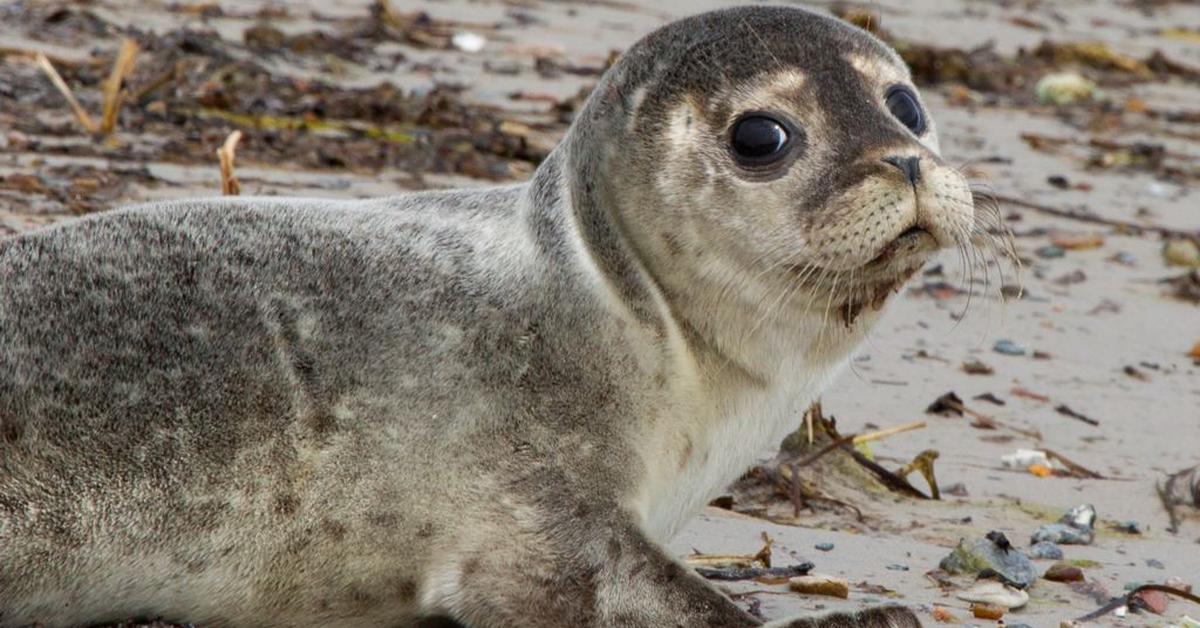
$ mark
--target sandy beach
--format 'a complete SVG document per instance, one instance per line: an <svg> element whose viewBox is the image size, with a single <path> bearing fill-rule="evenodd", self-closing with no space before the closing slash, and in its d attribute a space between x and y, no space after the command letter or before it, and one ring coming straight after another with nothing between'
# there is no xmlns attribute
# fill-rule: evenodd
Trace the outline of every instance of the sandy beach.
<svg viewBox="0 0 1200 628"><path fill-rule="evenodd" d="M1030 2L883 0L851 8L803 2L812 9L868 21L909 60L938 126L944 157L998 197L1014 237L1020 267L996 259L972 266L950 252L913 279L821 402L841 434L857 434L923 420L926 427L871 442L870 457L892 471L931 449L942 500L922 499L817 477L815 490L828 496L798 508L781 493L761 503L734 500L706 509L670 544L675 554L755 554L769 536L775 566L811 561L815 572L849 581L848 599L791 592L786 585L747 581L722 583L741 604L767 617L895 602L916 606L929 626L946 619L987 626L957 594L973 585L974 576L931 574L960 541L1000 531L1022 552L1036 529L1084 503L1096 507L1095 539L1088 545L1062 545L1064 560L1083 571L1083 584L1038 580L1027 589L1029 604L1004 614L1005 625L1056 626L1094 611L1132 586L1176 578L1200 589L1200 517L1194 504L1177 506L1175 527L1156 488L1174 473L1200 465L1200 269L1200 204L1200 6L1193 2ZM236 171L243 194L367 197L425 188L490 185L524 179L564 131L579 102L611 58L654 27L681 16L734 3L535 0L393 0L388 15L368 0L180 3L113 0L67 3L0 1L0 236L143 200L219 195L222 186L215 152L231 131L241 129ZM124 37L141 44L115 131L108 140L91 138L33 60L43 50L86 108L99 118L102 85ZM1105 614L1088 625L1164 626L1200 616L1200 605L1170 597L1166 608ZM1038 89L1043 77L1063 74L1080 78L1085 89L1066 103ZM1006 467L1001 458L1022 449L1056 452L1045 477L1023 465ZM944 413L928 413L926 408L951 391L961 403ZM1034 559L1039 576L1058 560ZM914 473L911 485L927 495L929 487Z"/></svg>

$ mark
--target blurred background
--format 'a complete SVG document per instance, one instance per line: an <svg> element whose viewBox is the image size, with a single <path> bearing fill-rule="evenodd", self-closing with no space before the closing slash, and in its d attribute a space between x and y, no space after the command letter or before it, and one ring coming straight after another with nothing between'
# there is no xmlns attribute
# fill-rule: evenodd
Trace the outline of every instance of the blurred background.
<svg viewBox="0 0 1200 628"><path fill-rule="evenodd" d="M1200 47L1200 3L1193 1L890 0L866 3L788 3L839 17L878 34L906 59L939 127L944 156L999 202L1016 239L1022 270L983 259L972 267L951 254L916 277L823 402L843 434L924 422L923 428L861 446L862 454L893 470L923 456L935 469L941 500L926 500L829 480L841 471L832 460L821 468L803 505L762 485L780 458L765 463L676 539L676 553L755 553L768 533L781 561L815 560L818 570L853 583L850 599L761 594L762 584L730 584L742 604L766 615L899 599L966 620L971 603L958 597L971 580L945 577L942 560L958 542L996 529L1027 550L1031 535L1075 506L1092 503L1099 515L1088 543L1068 545L1064 559L1035 558L1040 582L1008 624L1048 625L1089 612L1139 582L1186 584L1200 573L1200 339ZM525 180L561 136L599 75L630 43L673 18L737 3L716 1L417 0L277 1L0 0L0 237L138 201L223 194L366 197L430 188L486 185ZM1182 622L1200 608L1153 597L1139 623ZM1067 584L1039 576L1060 561L1082 573Z"/></svg>

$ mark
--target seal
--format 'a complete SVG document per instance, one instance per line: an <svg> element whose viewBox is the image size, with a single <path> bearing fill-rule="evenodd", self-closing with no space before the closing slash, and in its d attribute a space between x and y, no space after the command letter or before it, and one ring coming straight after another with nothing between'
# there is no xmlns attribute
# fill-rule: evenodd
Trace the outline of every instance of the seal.
<svg viewBox="0 0 1200 628"><path fill-rule="evenodd" d="M789 430L870 329L888 295L940 248L970 246L991 225L962 176L940 159L936 130L899 57L871 35L839 21L793 8L746 7L698 15L663 27L630 48L604 76L564 138L526 184L482 190L420 193L365 201L248 198L170 202L110 212L0 240L0 625L72 626L141 616L216 626L413 626L439 618L472 627L755 626L760 623L666 553L659 544ZM853 615L778 621L773 626L919 626L911 611L890 606Z"/></svg>

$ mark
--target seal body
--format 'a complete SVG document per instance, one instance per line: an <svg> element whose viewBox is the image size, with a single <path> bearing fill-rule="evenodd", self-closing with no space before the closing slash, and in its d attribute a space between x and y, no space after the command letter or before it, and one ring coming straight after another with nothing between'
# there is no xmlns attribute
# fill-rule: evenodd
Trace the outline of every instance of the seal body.
<svg viewBox="0 0 1200 628"><path fill-rule="evenodd" d="M0 625L70 626L146 615L212 626L409 626L440 615L470 626L753 626L759 623L662 551L659 543L788 431L870 328L884 299L939 246L964 246L981 224L962 178L940 163L934 131L897 112L892 91L909 80L896 55L861 30L797 9L741 8L697 16L666 27L634 46L603 80L562 143L525 185L477 191L425 193L368 201L249 199L174 202L116 211L0 241ZM891 608L777 625L918 625L910 612ZM762 128L783 138L764 160Z"/></svg>

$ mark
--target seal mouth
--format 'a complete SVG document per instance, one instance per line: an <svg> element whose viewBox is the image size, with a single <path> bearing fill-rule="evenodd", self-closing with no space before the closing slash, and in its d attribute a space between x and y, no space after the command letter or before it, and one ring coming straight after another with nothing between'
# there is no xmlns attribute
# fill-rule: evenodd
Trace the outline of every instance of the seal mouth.
<svg viewBox="0 0 1200 628"><path fill-rule="evenodd" d="M914 224L908 228L886 245L872 260L867 263L867 267L878 267L883 266L897 258L911 255L937 247L937 241L934 235L924 228Z"/></svg>

